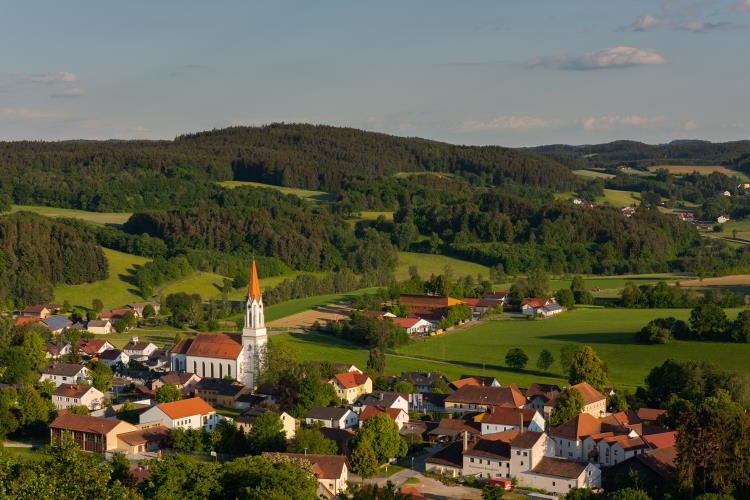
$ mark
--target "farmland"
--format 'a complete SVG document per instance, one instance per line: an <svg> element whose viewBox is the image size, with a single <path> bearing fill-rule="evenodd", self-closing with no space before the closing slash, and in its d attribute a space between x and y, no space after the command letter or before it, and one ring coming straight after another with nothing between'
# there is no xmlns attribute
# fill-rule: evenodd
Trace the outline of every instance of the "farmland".
<svg viewBox="0 0 750 500"><path fill-rule="evenodd" d="M224 187L232 189L241 186L247 186L274 189L285 194L291 194L310 201L317 202L327 201L331 199L331 194L326 192L279 186L255 182L243 181L222 181L217 183Z"/></svg>
<svg viewBox="0 0 750 500"><path fill-rule="evenodd" d="M649 167L649 171L655 172L660 169L665 169L674 174L690 174L696 171L701 174L707 175L714 172L719 172L729 176L737 176L744 177L742 173L729 169L723 166L717 165L706 166L698 165L660 165Z"/></svg>
<svg viewBox="0 0 750 500"><path fill-rule="evenodd" d="M440 274L444 273L446 267L449 267L455 277L470 275L474 277L478 274L482 274L486 279L489 275L489 267L463 260L441 255L409 252L398 252L398 264L395 271L395 275L398 280L409 279L409 266L416 266L419 273L422 278L426 279L432 274Z"/></svg>
<svg viewBox="0 0 750 500"><path fill-rule="evenodd" d="M574 174L582 177L593 178L597 178L608 179L614 177L614 175L594 170L573 170Z"/></svg>
<svg viewBox="0 0 750 500"><path fill-rule="evenodd" d="M98 225L120 225L125 223L130 217L132 213L116 213L94 212L81 210L57 208L44 206L18 205L12 205L11 212L26 211L49 217L59 217L80 219Z"/></svg>

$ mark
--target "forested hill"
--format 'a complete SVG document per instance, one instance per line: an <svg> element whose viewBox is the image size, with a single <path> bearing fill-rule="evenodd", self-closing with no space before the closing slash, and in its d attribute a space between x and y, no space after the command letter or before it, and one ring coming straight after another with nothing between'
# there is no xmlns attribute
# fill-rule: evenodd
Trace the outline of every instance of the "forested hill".
<svg viewBox="0 0 750 500"><path fill-rule="evenodd" d="M482 185L498 185L508 183L566 191L572 189L577 181L565 161L534 153L507 148L457 146L420 139L403 138L353 129L299 124L274 124L262 127L237 127L181 136L172 141L74 141L54 142L28 141L0 143L0 193L8 195L17 204L39 204L99 211L162 209L193 206L192 200L219 195L220 189L207 187L212 181L235 180L253 180L285 186L339 192L352 182L392 176L398 172L429 171L452 173L462 177L480 179Z"/></svg>
<svg viewBox="0 0 750 500"><path fill-rule="evenodd" d="M609 166L614 163L627 163L631 165L647 166L682 163L699 165L704 164L714 165L719 164L740 169L750 168L750 140L719 143L697 140L674 141L668 144L652 145L634 141L621 140L604 144L575 146L567 145L548 145L528 148L527 151L564 156L582 160L598 166Z"/></svg>

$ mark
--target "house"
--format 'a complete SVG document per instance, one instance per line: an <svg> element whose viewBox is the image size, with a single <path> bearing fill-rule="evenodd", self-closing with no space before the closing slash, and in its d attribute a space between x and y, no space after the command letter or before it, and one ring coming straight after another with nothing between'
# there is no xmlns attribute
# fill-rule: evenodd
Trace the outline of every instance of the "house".
<svg viewBox="0 0 750 500"><path fill-rule="evenodd" d="M49 315L41 319L41 323L45 325L50 332L54 334L60 334L64 332L67 328L74 323L67 317L63 315Z"/></svg>
<svg viewBox="0 0 750 500"><path fill-rule="evenodd" d="M499 407L491 406L487 412L479 415L475 419L481 423L481 434L483 435L512 430L523 430L539 432L543 432L545 428L545 421L541 414L537 410L503 407Z"/></svg>
<svg viewBox="0 0 750 500"><path fill-rule="evenodd" d="M445 376L440 373L432 372L404 371L400 378L403 381L409 382L413 384L416 391L421 393L430 392L430 385L437 380L446 380Z"/></svg>
<svg viewBox="0 0 750 500"><path fill-rule="evenodd" d="M336 429L347 429L356 426L358 422L358 415L348 408L344 407L323 407L317 406L310 409L305 416L305 421L307 425L320 424L324 427L328 427Z"/></svg>
<svg viewBox="0 0 750 500"><path fill-rule="evenodd" d="M141 342L137 336L133 336L127 344L123 347L123 351L132 359L139 361L144 361L148 359L157 351L158 347L154 344L150 342Z"/></svg>
<svg viewBox="0 0 750 500"><path fill-rule="evenodd" d="M446 411L486 411L491 406L500 406L520 408L526 404L526 399L521 393L516 386L512 385L497 387L487 387L481 386L465 385L446 397L444 402Z"/></svg>
<svg viewBox="0 0 750 500"><path fill-rule="evenodd" d="M383 408L396 408L408 413L409 409L408 397L399 393L382 391L373 391L375 392L361 395L353 404L352 409L359 414L367 406L375 406Z"/></svg>
<svg viewBox="0 0 750 500"><path fill-rule="evenodd" d="M348 456L349 452L349 444L351 440L355 435L355 432L349 429L336 429L328 427L320 427L318 430L325 438L334 441L338 446L340 453Z"/></svg>
<svg viewBox="0 0 750 500"><path fill-rule="evenodd" d="M45 350L45 357L49 359L58 359L72 352L72 344L65 342L47 342Z"/></svg>
<svg viewBox="0 0 750 500"><path fill-rule="evenodd" d="M627 433L609 431L591 435L586 437L583 441L583 456L593 463L598 463L604 466L612 466L629 458L640 453L643 453L649 449L648 444L640 437L636 436L632 436Z"/></svg>
<svg viewBox="0 0 750 500"><path fill-rule="evenodd" d="M395 325L405 329L407 334L417 334L429 332L433 327L432 323L424 319L417 317L408 317L406 318L394 317L390 319Z"/></svg>
<svg viewBox="0 0 750 500"><path fill-rule="evenodd" d="M482 299L487 300L498 302L504 306L508 305L510 301L511 296L509 290L500 290L498 291L486 292L482 294Z"/></svg>
<svg viewBox="0 0 750 500"><path fill-rule="evenodd" d="M667 411L662 409L645 408L641 408L637 410L637 415L643 423L652 424L656 424L658 419L663 415L666 415Z"/></svg>
<svg viewBox="0 0 750 500"><path fill-rule="evenodd" d="M463 444L460 440L450 444L446 447L436 452L425 460L425 471L456 478L462 476L463 466Z"/></svg>
<svg viewBox="0 0 750 500"><path fill-rule="evenodd" d="M674 431L669 431L655 434L651 434L642 436L644 440L648 443L649 447L652 449L666 448L675 446L676 442L677 433Z"/></svg>
<svg viewBox="0 0 750 500"><path fill-rule="evenodd" d="M262 397L268 402L274 404L278 404L278 399L280 395L280 388L275 384L271 382L266 382L255 388L254 395Z"/></svg>
<svg viewBox="0 0 750 500"><path fill-rule="evenodd" d="M408 306L410 314L430 320L439 320L445 315L450 308L461 303L463 301L451 297L431 295L409 294L401 294L399 298L399 303L403 306Z"/></svg>
<svg viewBox="0 0 750 500"><path fill-rule="evenodd" d="M537 311L537 314L544 318L550 317L565 311L567 310L567 307L556 304L550 304L542 307Z"/></svg>
<svg viewBox="0 0 750 500"><path fill-rule="evenodd" d="M601 488L601 472L598 467L590 463L572 461L548 456L542 458L536 466L529 472L523 472L518 476L519 484L529 486L562 495L566 494L573 488Z"/></svg>
<svg viewBox="0 0 750 500"><path fill-rule="evenodd" d="M99 316L101 320L109 320L113 323L119 319L123 319L128 312L132 312L130 308L125 307L125 308L108 309L101 312Z"/></svg>
<svg viewBox="0 0 750 500"><path fill-rule="evenodd" d="M346 491L348 486L348 478L349 466L347 458L341 455L305 454L281 453L264 453L263 456L277 456L308 461L311 465L312 471L318 480L320 488L319 489L322 498L330 498Z"/></svg>
<svg viewBox="0 0 750 500"><path fill-rule="evenodd" d="M636 212L636 208L631 206L627 206L629 207L624 207L621 209L621 213L626 217L630 217Z"/></svg>
<svg viewBox="0 0 750 500"><path fill-rule="evenodd" d="M158 404L152 407L141 414L138 421L142 424L152 422L160 422L170 429L204 429L211 432L221 418L216 413L214 409L199 397L196 397L172 402Z"/></svg>
<svg viewBox="0 0 750 500"><path fill-rule="evenodd" d="M363 394L372 392L373 388L373 380L367 375L356 372L346 372L334 375L329 381L334 387L339 398L346 401L350 404L352 403Z"/></svg>
<svg viewBox="0 0 750 500"><path fill-rule="evenodd" d="M487 435L472 441L465 437L464 442L462 476L476 476L488 479L511 479L531 470L540 462L547 453L551 445L548 436L542 432L512 430ZM528 482L527 486L536 487Z"/></svg>
<svg viewBox="0 0 750 500"><path fill-rule="evenodd" d="M102 404L104 397L103 393L92 386L75 384L63 383L54 390L51 396L52 401L57 409L64 409L76 406L83 406L91 410L98 409Z"/></svg>
<svg viewBox="0 0 750 500"><path fill-rule="evenodd" d="M438 425L427 432L427 436L429 441L448 442L454 441L466 435L469 439L481 436L481 425L472 419L450 418L442 418L438 423Z"/></svg>
<svg viewBox="0 0 750 500"><path fill-rule="evenodd" d="M730 219L730 217L725 215L722 215L717 217L716 221L718 224L722 224L729 221Z"/></svg>
<svg viewBox="0 0 750 500"><path fill-rule="evenodd" d="M621 426L608 423L594 417L588 413L581 413L569 421L557 427L553 427L548 431L555 444L555 456L576 460L587 459L584 449L583 441L589 436L605 432L610 432L637 437L636 432Z"/></svg>
<svg viewBox="0 0 750 500"><path fill-rule="evenodd" d="M114 345L103 339L98 339L80 338L75 344L75 348L81 355L86 356L93 357L107 350L115 349Z"/></svg>
<svg viewBox="0 0 750 500"><path fill-rule="evenodd" d="M140 318L144 318L143 312L146 306L151 305L154 310L156 315L158 315L160 311L160 306L159 302L155 301L145 301L147 302L142 302L127 304L127 308L133 311L136 317Z"/></svg>
<svg viewBox="0 0 750 500"><path fill-rule="evenodd" d="M387 408L375 406L365 406L361 413L359 414L358 418L361 427L363 422L375 415L382 413L387 414L396 424L399 430L399 432L409 420L409 416L407 412L400 408Z"/></svg>
<svg viewBox="0 0 750 500"><path fill-rule="evenodd" d="M171 372L161 376L155 381L153 382L152 387L155 390L164 385L171 384L175 386L183 392L183 394L194 392L194 386L202 379L197 375L192 373L180 372Z"/></svg>
<svg viewBox="0 0 750 500"><path fill-rule="evenodd" d="M473 312L479 315L483 314L487 312L491 309L495 309L504 305L504 301L482 298L480 299L462 299L471 308Z"/></svg>
<svg viewBox="0 0 750 500"><path fill-rule="evenodd" d="M267 412L273 412L279 417L282 423L286 439L292 439L295 435L299 424L298 420L293 417L285 411L268 409L270 408L254 407L256 408L250 408L245 411L239 416L235 420L238 426L246 432L251 430L256 418Z"/></svg>
<svg viewBox="0 0 750 500"><path fill-rule="evenodd" d="M117 349L111 349L105 351L98 355L99 361L111 367L113 367L120 363L123 365L128 365L130 358L127 353L124 352Z"/></svg>
<svg viewBox="0 0 750 500"><path fill-rule="evenodd" d="M166 447L169 442L170 428L160 425L144 428L133 431L121 433L117 435L117 450L131 456L146 453L155 453Z"/></svg>
<svg viewBox="0 0 750 500"><path fill-rule="evenodd" d="M210 378L203 378L193 385L193 389L196 396L213 405L228 408L234 408L236 400L242 395L249 393L249 389L235 380Z"/></svg>
<svg viewBox="0 0 750 500"><path fill-rule="evenodd" d="M40 381L51 380L57 387L64 383L76 383L79 381L88 381L90 374L89 369L81 365L68 363L50 363L41 370Z"/></svg>
<svg viewBox="0 0 750 500"><path fill-rule="evenodd" d="M527 402L524 408L532 409L540 412L546 420L548 419L554 406L562 391L559 386L551 384L544 384L532 383L525 393Z"/></svg>
<svg viewBox="0 0 750 500"><path fill-rule="evenodd" d="M409 395L409 411L415 411L421 413L445 412L445 400L448 396L448 394L444 394L425 392L420 392Z"/></svg>
<svg viewBox="0 0 750 500"><path fill-rule="evenodd" d="M112 323L109 319L102 319L100 320L89 320L86 324L86 330L90 333L99 335L102 334L111 334L114 330Z"/></svg>
<svg viewBox="0 0 750 500"><path fill-rule="evenodd" d="M21 310L20 315L22 317L35 318L39 319L43 319L52 314L57 310L61 309L62 306L55 304L41 304L43 305L28 306Z"/></svg>
<svg viewBox="0 0 750 500"><path fill-rule="evenodd" d="M666 447L647 451L643 454L639 454L617 464L605 471L603 481L607 487L621 484L630 477L637 476L642 489L663 488L664 484L670 481L676 469L676 463L677 453L675 447Z"/></svg>
<svg viewBox="0 0 750 500"><path fill-rule="evenodd" d="M378 319L382 319L387 317L390 318L394 318L397 316L391 312L385 311L381 311L365 310L360 312L361 314Z"/></svg>
<svg viewBox="0 0 750 500"><path fill-rule="evenodd" d="M73 441L84 451L100 453L117 449L118 445L117 436L122 433L136 431L136 426L122 420L67 413L60 414L49 426L50 430L51 444L60 445L65 433L71 433Z"/></svg>
<svg viewBox="0 0 750 500"><path fill-rule="evenodd" d="M604 416L606 413L606 397L586 382L583 382L569 387L568 389L577 389L582 396L585 404L582 411L598 418Z"/></svg>
<svg viewBox="0 0 750 500"><path fill-rule="evenodd" d="M500 383L495 377L471 375L461 375L460 379L449 383L449 387L455 390L467 385L491 387L500 387Z"/></svg>
<svg viewBox="0 0 750 500"><path fill-rule="evenodd" d="M520 305L521 311L524 315L531 316L536 316L541 310L545 306L547 306L553 303L551 299L537 298L524 298Z"/></svg>
<svg viewBox="0 0 750 500"><path fill-rule="evenodd" d="M731 197L731 193L728 191L726 190L721 193L724 196Z"/></svg>

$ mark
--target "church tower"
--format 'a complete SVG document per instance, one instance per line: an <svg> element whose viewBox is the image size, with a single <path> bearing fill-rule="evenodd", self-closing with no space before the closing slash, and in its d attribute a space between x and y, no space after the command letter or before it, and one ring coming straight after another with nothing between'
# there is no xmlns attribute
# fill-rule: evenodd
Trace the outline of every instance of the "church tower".
<svg viewBox="0 0 750 500"><path fill-rule="evenodd" d="M266 329L264 325L264 310L255 260L251 265L247 295L244 326L242 333L242 339L243 351L241 367L242 371L239 381L251 389L257 384L263 351L267 341Z"/></svg>

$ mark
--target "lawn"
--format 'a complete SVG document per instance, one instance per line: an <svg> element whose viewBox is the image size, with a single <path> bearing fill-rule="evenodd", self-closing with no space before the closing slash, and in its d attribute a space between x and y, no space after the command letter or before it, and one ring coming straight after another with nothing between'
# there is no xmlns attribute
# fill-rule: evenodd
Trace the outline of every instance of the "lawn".
<svg viewBox="0 0 750 500"><path fill-rule="evenodd" d="M608 179L616 176L615 175L593 170L587 170L573 170L572 172L576 175L583 177L592 178L597 178Z"/></svg>
<svg viewBox="0 0 750 500"><path fill-rule="evenodd" d="M97 338L102 338L112 343L115 347L120 349L129 342L132 336L137 336L140 341L152 342L162 349L173 345L176 334L179 333L182 338L188 338L194 336L196 332L180 330L172 327L165 326L156 328L139 328L123 333L114 333L106 335L98 335Z"/></svg>
<svg viewBox="0 0 750 500"><path fill-rule="evenodd" d="M182 280L179 280L168 285L161 289L161 297L164 298L170 294L184 292L190 294L196 293L200 295L203 300L208 300L221 295L217 286L221 285L225 277L217 274L199 271L194 273Z"/></svg>
<svg viewBox="0 0 750 500"><path fill-rule="evenodd" d="M688 275L669 273L661 274L624 275L620 276L604 276L584 277L584 283L587 290L598 288L602 290L617 289L623 288L628 283L635 283L639 285L649 284L664 280L669 282L694 279L694 275ZM549 288L554 291L564 288L569 288L571 283L572 279L564 278L566 279L554 279L550 280Z"/></svg>
<svg viewBox="0 0 750 500"><path fill-rule="evenodd" d="M639 194L634 192L608 189L604 189L604 196L596 199L597 203L608 203L615 207L621 207L630 206L640 199Z"/></svg>
<svg viewBox="0 0 750 500"><path fill-rule="evenodd" d="M34 459L40 456L41 448L34 448L12 447L4 447L5 451L9 452L11 455L15 455L19 460L25 462L29 460Z"/></svg>
<svg viewBox="0 0 750 500"><path fill-rule="evenodd" d="M725 237L741 239L750 241L750 218L746 218L741 220L731 220L721 225L722 231L715 233L711 233L710 236L715 237Z"/></svg>
<svg viewBox="0 0 750 500"><path fill-rule="evenodd" d="M660 169L665 169L674 174L689 174L696 172L705 175L715 172L719 172L729 176L745 177L743 173L729 169L723 166L717 165L705 166L707 165L659 165L657 166L652 166L648 168L650 172L655 172Z"/></svg>
<svg viewBox="0 0 750 500"><path fill-rule="evenodd" d="M95 224L102 225L111 224L120 225L127 221L132 214L130 213L116 213L92 212L80 210L58 208L42 206L12 205L11 212L28 211L50 217L60 217L81 219Z"/></svg>
<svg viewBox="0 0 750 500"><path fill-rule="evenodd" d="M61 285L54 288L55 301L59 303L68 300L72 306L82 308L90 308L92 299L97 298L101 299L105 308L112 308L122 306L128 303L142 301L131 279L136 266L143 265L149 259L104 248L103 250L109 264L109 275L107 279L91 283L76 285Z"/></svg>
<svg viewBox="0 0 750 500"><path fill-rule="evenodd" d="M489 268L479 264L442 255L407 252L398 252L398 259L399 261L395 271L396 278L401 280L409 278L409 266L416 266L420 276L424 279L429 278L431 274L443 274L447 265L450 268L454 277L470 275L474 277L478 274L482 274L485 278L489 278Z"/></svg>
<svg viewBox="0 0 750 500"><path fill-rule="evenodd" d="M703 342L676 342L666 345L645 345L633 343L633 334L650 320L659 317L673 316L685 320L689 318L690 309L655 309L647 310L625 309L579 309L545 320L506 319L486 322L471 328L428 339L400 348L400 353L459 363L474 367L474 372L486 368L487 372L498 375L502 383L516 383L522 386L545 377L562 377L560 366L556 362L551 369L551 374L536 373L534 364L542 348L548 348L558 359L560 347L574 343L591 345L608 365L612 382L617 385L633 387L642 384L650 369L669 358L713 361L728 369L749 371L750 344ZM531 359L526 371L518 373L503 367L505 353L512 347L521 347ZM737 313L730 311L732 317Z"/></svg>
<svg viewBox="0 0 750 500"><path fill-rule="evenodd" d="M220 185L231 189L240 186L248 186L275 189L285 194L292 194L302 198L317 202L330 201L332 198L332 194L327 192L301 189L247 181L223 181L217 183Z"/></svg>

